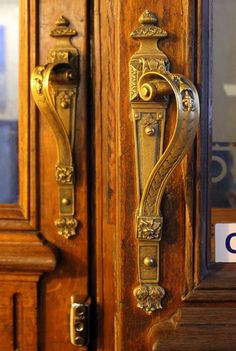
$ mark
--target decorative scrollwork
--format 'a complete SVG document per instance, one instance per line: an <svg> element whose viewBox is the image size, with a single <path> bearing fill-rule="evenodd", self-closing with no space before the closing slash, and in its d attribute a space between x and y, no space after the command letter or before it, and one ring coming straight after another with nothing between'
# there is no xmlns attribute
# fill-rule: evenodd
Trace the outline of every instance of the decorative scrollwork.
<svg viewBox="0 0 236 351"><path fill-rule="evenodd" d="M45 70L46 66L44 65L40 65L42 66L38 66L35 71L34 81L34 85L36 90L39 95L43 94L42 93L43 87L43 74Z"/></svg>
<svg viewBox="0 0 236 351"><path fill-rule="evenodd" d="M137 307L142 309L143 310L148 314L150 314L154 311L162 308L161 302L163 298L165 295L165 291L161 286L157 285L141 285L134 289L134 295L137 299L138 303L137 302Z"/></svg>
<svg viewBox="0 0 236 351"><path fill-rule="evenodd" d="M138 28L134 31L133 32L131 35L133 38L150 37L165 37L167 34L164 30L158 27L156 27L152 25L146 25Z"/></svg>

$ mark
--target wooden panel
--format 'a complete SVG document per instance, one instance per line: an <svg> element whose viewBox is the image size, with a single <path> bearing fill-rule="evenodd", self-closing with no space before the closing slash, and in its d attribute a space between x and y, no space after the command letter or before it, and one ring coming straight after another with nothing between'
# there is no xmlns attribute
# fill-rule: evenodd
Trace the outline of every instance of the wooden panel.
<svg viewBox="0 0 236 351"><path fill-rule="evenodd" d="M182 350L186 351L190 349L194 351L211 351L220 350L229 351L233 349L236 341L235 330L236 311L235 308L229 307L221 307L217 306L209 307L203 307L199 306L194 308L185 307L177 311L175 315L170 319L155 326L151 332L152 336L150 346L150 350L157 351L167 351Z"/></svg>
<svg viewBox="0 0 236 351"><path fill-rule="evenodd" d="M51 271L55 269L56 263L56 259L57 253L55 248L44 243L41 240L35 233L26 233L28 234L20 233L17 234L10 233L6 234L0 234L0 249L1 253L0 258L0 272L8 272L9 275L13 275L17 272L20 274L28 272L29 273L40 274L43 272Z"/></svg>
<svg viewBox="0 0 236 351"><path fill-rule="evenodd" d="M0 249L1 253L0 260L0 293L1 297L0 306L0 332L1 336L0 341L0 350L13 351L17 349L36 351L38 347L37 335L38 331L37 294L37 283L40 276L43 272L54 270L56 264L55 253L36 236L32 233L28 234L10 234L1 234L0 239Z"/></svg>
<svg viewBox="0 0 236 351"><path fill-rule="evenodd" d="M26 276L28 277L19 276L18 281L16 277L11 282L9 278L4 282L4 276L0 275L0 292L1 296L0 307L0 317L1 321L0 326L0 331L1 335L0 342L0 349L8 351L14 351L18 349L33 351L38 350L37 343L37 284L38 276Z"/></svg>

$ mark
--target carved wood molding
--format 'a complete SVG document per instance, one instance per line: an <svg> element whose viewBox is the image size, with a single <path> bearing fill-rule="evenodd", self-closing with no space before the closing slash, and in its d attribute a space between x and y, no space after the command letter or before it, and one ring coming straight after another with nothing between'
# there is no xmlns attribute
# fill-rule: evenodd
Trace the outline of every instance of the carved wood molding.
<svg viewBox="0 0 236 351"><path fill-rule="evenodd" d="M8 274L19 272L24 273L30 273L39 275L45 272L53 271L56 266L56 253L55 249L49 246L49 244L44 243L37 234L28 233L30 234L1 234L0 239L0 272L8 272Z"/></svg>
<svg viewBox="0 0 236 351"><path fill-rule="evenodd" d="M231 351L236 341L235 327L236 325L236 308L229 307L203 306L199 306L193 307L182 306L171 318L156 325L151 329L149 334L150 350L155 351L174 351L178 350L185 351L189 351L189 345L191 345L191 351L214 351L218 350ZM230 339L230 343L226 341Z"/></svg>
<svg viewBox="0 0 236 351"><path fill-rule="evenodd" d="M182 297L182 302L178 307L176 311L171 317L153 325L149 332L148 342L149 340L150 350L155 351L189 350L189 345L192 345L191 350L201 351L232 350L232 346L236 341L236 337L233 331L236 324L236 310L235 306L221 304L224 303L236 303L236 283L235 268L234 264L223 264L212 264L209 266L205 276L197 286L189 291L186 295ZM224 341L227 339L231 340L228 344ZM222 335L222 337L214 337L217 335Z"/></svg>

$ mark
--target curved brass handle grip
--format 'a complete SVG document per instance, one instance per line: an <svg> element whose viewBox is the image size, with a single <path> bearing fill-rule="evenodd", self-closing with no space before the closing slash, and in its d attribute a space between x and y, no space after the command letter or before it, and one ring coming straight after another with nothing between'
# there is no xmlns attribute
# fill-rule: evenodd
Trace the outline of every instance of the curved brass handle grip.
<svg viewBox="0 0 236 351"><path fill-rule="evenodd" d="M199 101L196 89L192 83L185 77L179 74L173 74L169 72L169 62L166 56L157 46L157 40L168 34L157 26L157 17L152 13L146 10L140 18L141 26L130 35L136 39L140 39L141 45L140 50L130 59L130 98L134 123L138 180L139 204L136 217L139 252L139 277L140 285L133 290L138 302L137 306L149 314L158 309L162 308L161 302L165 294L164 290L159 284L159 245L162 235L162 228L163 220L160 210L161 201L168 180L173 171L185 155L192 143L196 133L199 119ZM164 131L166 115L169 99L169 95L175 95L177 116L174 131L168 146L163 150Z"/></svg>
<svg viewBox="0 0 236 351"><path fill-rule="evenodd" d="M57 38L58 44L50 52L48 64L36 67L32 72L31 81L31 88L34 99L40 111L47 119L54 133L56 139L58 151L58 162L56 166L56 180L59 186L59 199L60 203L59 216L55 223L58 229L58 233L64 237L67 238L76 234L77 221L74 217L74 169L72 153L74 142L75 118L77 94L78 94L78 59L79 57L77 49L71 43L70 38L78 33L75 30L69 27L69 21L62 16L56 23L57 27L51 32L51 36Z"/></svg>

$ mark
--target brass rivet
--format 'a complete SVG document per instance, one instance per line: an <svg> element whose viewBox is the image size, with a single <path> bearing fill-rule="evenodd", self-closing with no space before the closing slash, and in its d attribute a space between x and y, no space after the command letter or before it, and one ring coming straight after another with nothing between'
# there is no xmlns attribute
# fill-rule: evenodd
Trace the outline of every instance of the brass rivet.
<svg viewBox="0 0 236 351"><path fill-rule="evenodd" d="M71 203L70 199L66 198L62 198L61 203L66 206L70 205Z"/></svg>
<svg viewBox="0 0 236 351"><path fill-rule="evenodd" d="M145 133L150 136L154 135L155 131L155 128L150 126L146 126L145 129Z"/></svg>
<svg viewBox="0 0 236 351"><path fill-rule="evenodd" d="M68 74L68 78L71 80L75 78L74 73L73 72L69 72Z"/></svg>
<svg viewBox="0 0 236 351"><path fill-rule="evenodd" d="M69 107L69 103L67 101L63 101L61 102L61 106L63 109L67 109Z"/></svg>
<svg viewBox="0 0 236 351"><path fill-rule="evenodd" d="M143 261L145 266L149 267L153 267L155 264L155 259L152 257L147 257L149 256L145 257Z"/></svg>

